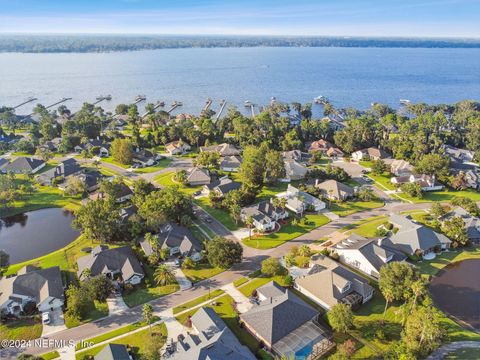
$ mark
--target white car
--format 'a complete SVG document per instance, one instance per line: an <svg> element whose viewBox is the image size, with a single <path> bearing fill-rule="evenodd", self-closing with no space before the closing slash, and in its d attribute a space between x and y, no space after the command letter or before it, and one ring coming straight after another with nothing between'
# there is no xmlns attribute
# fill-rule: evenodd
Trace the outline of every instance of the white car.
<svg viewBox="0 0 480 360"><path fill-rule="evenodd" d="M50 322L50 316L48 312L44 312L43 314L42 312L42 323L45 324L49 324Z"/></svg>

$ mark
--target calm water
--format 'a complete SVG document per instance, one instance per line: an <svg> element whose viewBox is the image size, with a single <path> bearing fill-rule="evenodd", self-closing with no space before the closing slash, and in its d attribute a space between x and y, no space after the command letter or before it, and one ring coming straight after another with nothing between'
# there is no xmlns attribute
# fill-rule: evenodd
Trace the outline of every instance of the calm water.
<svg viewBox="0 0 480 360"><path fill-rule="evenodd" d="M110 110L114 104L124 102L129 103L138 94L145 94L148 101L164 100L168 105L174 100L182 101L184 105L180 112L199 113L208 96L214 100L213 109L217 110L219 100L225 99L242 107L245 99L260 104L267 104L273 95L280 101L310 102L315 96L323 95L339 106L369 107L371 102L379 102L397 106L400 98L431 103L449 103L464 99L480 99L480 49L420 49L328 48L229 48L223 49L181 49L112 53L60 54L0 54L0 104L12 106L31 96L36 96L42 104L52 103L63 96L74 98L66 104L75 111L85 101L93 102L98 94L110 94L114 97L110 105L105 102L104 108ZM32 106L19 107L18 113L27 113Z"/></svg>
<svg viewBox="0 0 480 360"><path fill-rule="evenodd" d="M433 279L430 285L430 289L433 299L439 308L465 322L480 330L480 279L478 275L480 272L480 259L471 259L453 263L440 272L438 276Z"/></svg>
<svg viewBox="0 0 480 360"><path fill-rule="evenodd" d="M0 220L0 248L6 251L10 256L10 263L12 264L32 259L49 253L65 246L77 238L79 233L70 226L74 216L69 212L60 208L50 208L25 213Z"/></svg>

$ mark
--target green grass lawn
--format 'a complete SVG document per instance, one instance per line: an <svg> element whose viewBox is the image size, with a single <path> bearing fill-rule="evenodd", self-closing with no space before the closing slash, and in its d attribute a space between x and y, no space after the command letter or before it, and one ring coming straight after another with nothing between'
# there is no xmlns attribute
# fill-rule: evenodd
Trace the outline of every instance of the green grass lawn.
<svg viewBox="0 0 480 360"><path fill-rule="evenodd" d="M447 360L451 360L455 359L459 360L472 359L480 359L480 348L463 348L451 352L444 357L443 359Z"/></svg>
<svg viewBox="0 0 480 360"><path fill-rule="evenodd" d="M215 306L211 304L206 306L213 308L214 310L222 319L243 345L246 345L255 355L259 350L259 342L251 335L245 330L240 327L238 323L238 316L233 307L232 304L234 300L229 295L225 295L215 301L219 305ZM178 321L182 324L184 324L188 317L193 315L198 309L194 309L176 317ZM271 359L270 357L265 359Z"/></svg>
<svg viewBox="0 0 480 360"><path fill-rule="evenodd" d="M291 224L291 222L282 226L280 230L274 233L263 235L256 235L251 238L252 239L246 238L241 241L247 246L260 249L267 249L279 246L284 243L323 225L327 224L329 220L324 214L308 214L304 217L308 220L308 225L304 225L303 223L296 225Z"/></svg>
<svg viewBox="0 0 480 360"><path fill-rule="evenodd" d="M258 277L253 279L244 285L243 286L239 286L238 289L242 294L248 297L250 297L251 296L253 291L262 286L273 280L274 281L283 286L285 284L284 280L284 276L279 275L279 276L270 277L264 276Z"/></svg>
<svg viewBox="0 0 480 360"><path fill-rule="evenodd" d="M135 169L134 172L137 173L141 174L150 173L162 170L169 166L171 162L172 161L168 158L164 158L164 159L159 160L156 165L148 167Z"/></svg>
<svg viewBox="0 0 480 360"><path fill-rule="evenodd" d="M349 233L355 233L361 236L367 237L375 237L376 231L379 226L388 222L387 217L383 216L374 217L354 224L351 224L344 228L344 230L349 230Z"/></svg>
<svg viewBox="0 0 480 360"><path fill-rule="evenodd" d="M173 314L176 314L192 308L196 306L209 300L224 294L224 291L220 289L216 289L209 294L204 295L193 300L177 306L173 308Z"/></svg>
<svg viewBox="0 0 480 360"><path fill-rule="evenodd" d="M263 187L259 194L258 194L256 202L265 201L263 200L268 200L273 197L277 194L283 192L287 190L288 184L286 183L278 182L276 183L267 185L263 186ZM292 185L295 186L294 182L292 182Z"/></svg>
<svg viewBox="0 0 480 360"><path fill-rule="evenodd" d="M179 286L177 283L169 285L161 286L157 286L153 278L154 269L144 263L144 268L146 275L146 282L150 284L150 286L143 284L136 286L134 290L130 293L122 295L127 306L132 307L145 303L157 298L170 294L179 290Z"/></svg>
<svg viewBox="0 0 480 360"><path fill-rule="evenodd" d="M461 248L455 251L444 252L436 255L435 259L427 261L416 262L415 265L419 270L422 274L431 275L436 275L440 270L446 266L451 263L460 261L468 259L480 259L480 248L476 247L471 247L469 248Z"/></svg>
<svg viewBox="0 0 480 360"><path fill-rule="evenodd" d="M39 318L35 319L17 320L5 323L0 323L0 339L19 340L27 340L36 339L40 337L42 333L42 324Z"/></svg>
<svg viewBox="0 0 480 360"><path fill-rule="evenodd" d="M154 336L158 342L162 345L164 344L167 338L167 330L165 325L166 324L163 323L153 326L151 330L149 328L120 338L114 341L117 344L123 344L127 346L133 353L135 359L141 359L145 358L142 356L146 345L145 339L149 336ZM76 354L76 360L86 359L99 353L105 346L97 346L85 351L80 352Z"/></svg>
<svg viewBox="0 0 480 360"><path fill-rule="evenodd" d="M80 320L73 318L69 316L65 312L65 325L69 328L75 327L104 317L108 316L109 312L108 310L108 306L106 302L102 303L97 301L93 301L89 308L88 314L85 318Z"/></svg>
<svg viewBox="0 0 480 360"><path fill-rule="evenodd" d="M250 279L247 277L242 277L238 279L233 282L233 285L238 288L239 287L244 284L248 282Z"/></svg>
<svg viewBox="0 0 480 360"><path fill-rule="evenodd" d="M239 227L231 217L229 213L223 209L214 208L211 204L211 200L207 197L202 197L194 200L195 203L207 212L218 221L223 224L226 228L232 231L237 230Z"/></svg>
<svg viewBox="0 0 480 360"><path fill-rule="evenodd" d="M357 212L378 208L384 205L383 201L377 200L379 201L356 201L340 202L332 203L330 210L334 213L342 217L350 215Z"/></svg>
<svg viewBox="0 0 480 360"><path fill-rule="evenodd" d="M60 353L59 355L58 351L55 350L41 355L41 359L46 360L50 360L55 359L60 357Z"/></svg>
<svg viewBox="0 0 480 360"><path fill-rule="evenodd" d="M101 162L109 163L116 166L121 168L126 169L130 168L131 165L123 164L118 162L114 160L112 156L108 157L103 157L101 158Z"/></svg>
<svg viewBox="0 0 480 360"><path fill-rule="evenodd" d="M176 172L172 171L170 172L166 172L154 177L154 181L160 185L165 187L168 186L179 186L180 190L186 193L191 195L196 192L202 189L202 186L198 186L192 187L185 185L183 185L178 182L177 183L174 179L175 173Z"/></svg>
<svg viewBox="0 0 480 360"><path fill-rule="evenodd" d="M210 278L226 270L221 268L211 266L209 263L200 263L196 264L195 268L191 269L182 269L182 271L189 280L193 282L199 282L206 279Z"/></svg>

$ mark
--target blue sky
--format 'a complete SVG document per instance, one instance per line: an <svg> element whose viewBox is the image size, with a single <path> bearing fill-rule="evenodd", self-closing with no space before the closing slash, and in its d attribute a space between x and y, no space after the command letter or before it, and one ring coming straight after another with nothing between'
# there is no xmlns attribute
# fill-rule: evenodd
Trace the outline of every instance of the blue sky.
<svg viewBox="0 0 480 360"><path fill-rule="evenodd" d="M0 32L85 33L187 34L294 35L372 36L480 37L480 0L289 0L245 0L239 1L217 0L61 0L0 0Z"/></svg>

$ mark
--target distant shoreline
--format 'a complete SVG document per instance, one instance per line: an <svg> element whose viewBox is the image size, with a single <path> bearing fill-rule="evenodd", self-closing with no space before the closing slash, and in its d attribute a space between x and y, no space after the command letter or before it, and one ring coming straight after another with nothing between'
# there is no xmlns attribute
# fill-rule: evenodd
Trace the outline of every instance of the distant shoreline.
<svg viewBox="0 0 480 360"><path fill-rule="evenodd" d="M241 48L264 47L330 47L353 48L433 48L476 49L480 48L480 39L438 39L430 38L426 39L416 38L377 38L343 37L284 37L262 36L165 36L143 35L14 35L0 34L0 53L99 53L150 50L194 48Z"/></svg>

